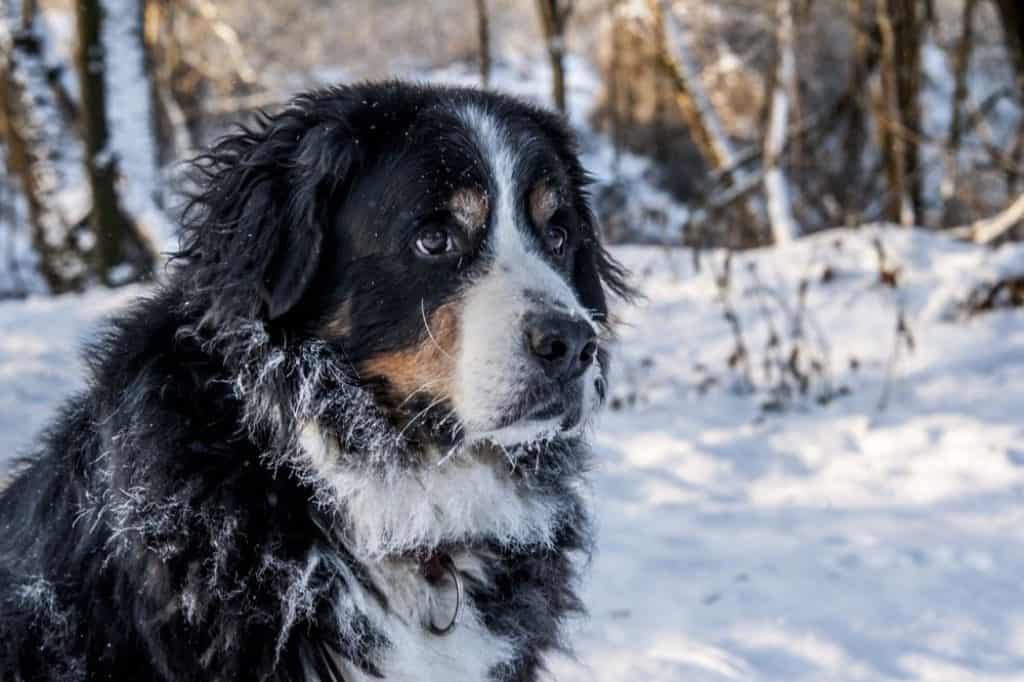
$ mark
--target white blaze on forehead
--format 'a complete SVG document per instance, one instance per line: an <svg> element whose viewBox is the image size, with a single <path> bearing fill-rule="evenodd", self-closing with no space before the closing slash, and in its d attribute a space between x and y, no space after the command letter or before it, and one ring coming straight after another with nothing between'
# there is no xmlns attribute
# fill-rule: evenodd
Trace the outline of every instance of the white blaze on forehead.
<svg viewBox="0 0 1024 682"><path fill-rule="evenodd" d="M574 292L563 276L557 273L530 242L529 236L532 232L527 225L519 225L526 217L517 207L517 200L522 189L515 179L518 156L515 143L493 116L477 107L471 107L464 111L465 122L475 133L493 182L496 197L491 197L490 204L494 207L493 232L489 237L490 251L495 258L489 276L497 275L522 285L519 291L509 291L514 295L522 296L526 290L542 294L554 305L565 308L571 315L574 311L586 319L590 319L578 301Z"/></svg>
<svg viewBox="0 0 1024 682"><path fill-rule="evenodd" d="M502 414L523 392L522 382L531 369L523 340L522 318L528 312L556 312L593 322L568 282L545 259L531 239L532 229L524 223L528 218L519 205L520 196L527 190L515 181L519 147L495 117L476 106L463 111L463 119L475 135L490 176L494 194L489 201L492 211L492 231L485 240L491 261L488 272L467 288L463 315L461 352L457 364L454 404L470 436L492 430Z"/></svg>

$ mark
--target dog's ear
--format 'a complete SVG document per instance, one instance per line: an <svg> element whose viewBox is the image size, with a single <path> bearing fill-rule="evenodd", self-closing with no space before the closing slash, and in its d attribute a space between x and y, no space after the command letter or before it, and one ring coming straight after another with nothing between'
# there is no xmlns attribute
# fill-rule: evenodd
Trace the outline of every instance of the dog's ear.
<svg viewBox="0 0 1024 682"><path fill-rule="evenodd" d="M605 248L598 238L593 216L586 212L584 219L586 236L576 255L573 274L573 279L582 304L589 310L595 321L608 326L608 291L623 299L632 300L638 295L628 282L628 272Z"/></svg>
<svg viewBox="0 0 1024 682"><path fill-rule="evenodd" d="M239 318L276 320L293 308L299 301L316 272L320 260L326 209L350 172L354 157L348 128L338 120L323 120L298 101L280 114L260 117L254 126L244 127L217 142L209 151L193 161L199 189L185 209L182 249L175 255L183 260L184 275L193 295L204 297L213 319Z"/></svg>

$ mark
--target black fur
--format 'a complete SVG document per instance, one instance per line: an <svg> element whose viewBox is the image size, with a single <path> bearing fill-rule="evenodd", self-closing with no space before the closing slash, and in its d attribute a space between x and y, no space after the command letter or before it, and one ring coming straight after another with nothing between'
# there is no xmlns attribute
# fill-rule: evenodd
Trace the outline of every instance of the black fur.
<svg viewBox="0 0 1024 682"><path fill-rule="evenodd" d="M447 152L446 173L481 183L471 149L451 123L451 108L471 100L539 133L538 155L568 174L583 237L568 268L582 302L603 320L607 312L605 288L627 295L623 272L598 243L571 137L557 117L506 98L477 92L391 83L333 89L296 98L288 108L224 139L196 162L201 189L185 213L183 245L168 282L111 323L86 353L89 386L69 402L0 495L0 680L341 680L338 656L373 676L390 643L344 595L357 588L386 605L388 597L344 544L346 519L299 454L295 424L312 418L328 427L340 446L342 463L369 477L395 467L417 467L419 443L399 430L399 420L372 386L360 385L357 366L371 355L402 347L420 334L419 306L441 302L451 290L396 256L406 235L387 234L374 244L372 216L408 210L401 197L431 195L415 178ZM588 519L571 485L587 467L587 449L579 440L546 443L536 466L516 469L524 484L564 497L569 507L552 548L509 547L481 540L479 548L494 557L490 583L467 585L487 627L516 641L516 658L491 675L499 680L535 680L544 652L563 645L559 628L566 615L579 610L572 555L589 550ZM323 312L352 299L354 329L345 339L328 342L319 336ZM368 209L362 200L383 182L393 182L398 204ZM380 302L358 293L372 279ZM415 122L416 138L402 137Z"/></svg>

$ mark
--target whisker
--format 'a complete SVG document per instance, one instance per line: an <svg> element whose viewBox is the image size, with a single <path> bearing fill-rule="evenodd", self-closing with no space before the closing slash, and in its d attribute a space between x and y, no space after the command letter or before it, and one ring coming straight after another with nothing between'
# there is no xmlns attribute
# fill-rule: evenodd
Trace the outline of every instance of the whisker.
<svg viewBox="0 0 1024 682"><path fill-rule="evenodd" d="M457 418L451 430L450 437L453 439L457 439L463 427L463 424ZM437 427L440 427L453 418L457 417L456 412L456 408L453 407L438 423ZM458 444L452 447L457 447L460 445Z"/></svg>
<svg viewBox="0 0 1024 682"><path fill-rule="evenodd" d="M410 400L416 395L428 387L436 384L444 380L444 377L439 377L432 380L426 381L413 391L409 393L406 397L397 407L400 408L404 406Z"/></svg>
<svg viewBox="0 0 1024 682"><path fill-rule="evenodd" d="M456 412L456 408L451 408L448 412L438 423L438 427L442 425L450 419L455 416Z"/></svg>
<svg viewBox="0 0 1024 682"><path fill-rule="evenodd" d="M461 452L461 444L457 444L448 450L448 451L435 465L439 467L442 466L450 459L455 455Z"/></svg>
<svg viewBox="0 0 1024 682"><path fill-rule="evenodd" d="M508 463L511 467L514 472L517 465L515 459L504 445L497 441L493 440L491 442L499 447L503 453Z"/></svg>
<svg viewBox="0 0 1024 682"><path fill-rule="evenodd" d="M398 438L402 438L407 430L421 417L431 409L445 400L446 398L443 396L433 401L429 404L409 421L398 434Z"/></svg>
<svg viewBox="0 0 1024 682"><path fill-rule="evenodd" d="M434 336L428 322L425 314L424 299L421 298L421 315L425 329L430 339L437 348L444 356L450 360L453 358L443 349Z"/></svg>

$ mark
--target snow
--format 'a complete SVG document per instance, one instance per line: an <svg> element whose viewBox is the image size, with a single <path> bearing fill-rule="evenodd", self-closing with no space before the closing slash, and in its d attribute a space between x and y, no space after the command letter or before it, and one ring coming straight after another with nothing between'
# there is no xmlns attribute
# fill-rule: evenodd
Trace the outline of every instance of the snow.
<svg viewBox="0 0 1024 682"><path fill-rule="evenodd" d="M593 615L578 631L579 662L560 661L555 677L564 682L579 680L1024 680L1024 425L1024 319L1018 310L955 323L946 320L953 290L966 291L980 273L1024 268L1024 249L1019 245L991 253L925 233L892 228L834 232L742 257L733 267L741 289L751 283L747 263L790 297L804 272L815 278L808 295L808 310L828 339L833 368L858 357L860 370L836 372L852 393L825 406L797 404L782 414L763 415L755 394L735 394L724 380L701 395L697 362L727 375L725 360L733 341L719 310L711 268L694 273L687 253L635 248L618 251L638 275L649 301L627 312L619 350L619 396L636 392L636 406L605 415L596 440L603 465L593 488L601 535L587 596ZM902 302L917 342L915 353L903 356L887 410L876 409L892 341L894 309ZM902 268L897 293L878 286L873 237L880 237L890 260ZM764 342L754 303L739 290L737 308L746 325L751 350ZM838 273L828 285L819 281L826 264Z"/></svg>
<svg viewBox="0 0 1024 682"><path fill-rule="evenodd" d="M69 294L57 297L33 295L24 300L0 303L0 398L0 469L18 454L26 454L34 436L53 418L56 406L63 399L84 386L83 366L80 361L81 343L92 335L101 320L139 294L140 290L133 286L112 290L98 287L83 294Z"/></svg>
<svg viewBox="0 0 1024 682"><path fill-rule="evenodd" d="M1024 244L987 249L921 231L875 226L803 237L784 247L735 255L728 292L717 285L725 254L705 251L697 272L690 251L649 247L616 248L648 299L633 308L623 307L611 398L619 408L605 411L594 438L599 464L591 491L600 537L584 592L592 617L574 625L578 659L555 659L552 676L562 682L638 680L652 681L947 680L960 682L1024 680L1024 420L1024 314L1011 310L964 319L955 308L972 285L998 273L1024 271ZM130 288L0 304L0 458L26 448L62 397L83 385L77 347L100 320L142 290ZM781 409L765 409L773 396L761 368L770 317L788 349L794 335L783 309L795 310L802 278L808 280L802 347L828 361L831 383L849 389L823 405L795 394ZM726 362L735 342L721 311L723 297L736 312L750 355L750 385L746 390ZM900 309L915 339L915 351L900 353L886 410L879 409ZM877 238L899 285L894 289L878 284Z"/></svg>

